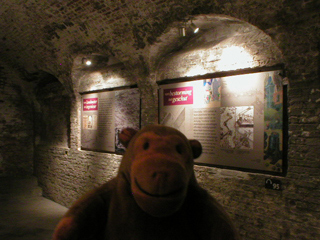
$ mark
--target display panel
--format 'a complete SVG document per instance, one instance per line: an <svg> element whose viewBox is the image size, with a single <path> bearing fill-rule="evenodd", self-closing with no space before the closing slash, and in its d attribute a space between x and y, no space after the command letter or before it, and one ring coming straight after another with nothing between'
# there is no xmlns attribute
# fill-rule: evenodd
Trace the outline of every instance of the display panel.
<svg viewBox="0 0 320 240"><path fill-rule="evenodd" d="M278 71L272 71L246 74L216 78L212 78L159 85L159 103L160 123L178 129L191 139L196 139L200 141L203 147L203 153L196 163L215 165L234 168L239 168L281 173L283 169L283 93L282 80Z"/></svg>
<svg viewBox="0 0 320 240"><path fill-rule="evenodd" d="M110 91L106 91L97 93L83 94L82 99L81 147L81 149L121 153L124 152L124 148L118 139L118 135L121 130L126 127L130 127L138 130L140 127L140 95L137 88L132 88L130 89L126 89Z"/></svg>

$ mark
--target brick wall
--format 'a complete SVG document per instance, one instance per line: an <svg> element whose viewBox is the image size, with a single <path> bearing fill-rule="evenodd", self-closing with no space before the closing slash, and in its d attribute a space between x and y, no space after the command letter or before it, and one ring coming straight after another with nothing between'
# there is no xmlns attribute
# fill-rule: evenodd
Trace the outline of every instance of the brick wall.
<svg viewBox="0 0 320 240"><path fill-rule="evenodd" d="M10 67L6 64L0 62L0 144L0 176L27 176L33 174L33 137L34 139L33 130L33 98L30 84L23 81L21 76L15 69Z"/></svg>
<svg viewBox="0 0 320 240"><path fill-rule="evenodd" d="M70 114L71 102L70 97L68 93L60 82L54 77L50 75L42 76L34 87L35 103L36 105L34 110L35 114L34 124L35 140L35 145L41 145L67 147L70 145Z"/></svg>

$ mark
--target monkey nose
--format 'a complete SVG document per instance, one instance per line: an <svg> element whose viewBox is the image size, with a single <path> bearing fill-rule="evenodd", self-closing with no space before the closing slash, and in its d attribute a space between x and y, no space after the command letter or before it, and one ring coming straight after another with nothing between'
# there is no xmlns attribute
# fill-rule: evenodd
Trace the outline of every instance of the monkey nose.
<svg viewBox="0 0 320 240"><path fill-rule="evenodd" d="M167 188L168 185L170 180L169 177L169 173L162 171L152 172L151 179L153 184L156 191L161 192L165 189L163 188Z"/></svg>
<svg viewBox="0 0 320 240"><path fill-rule="evenodd" d="M154 179L156 181L162 181L167 179L169 175L169 173L164 171L155 171L157 172L153 172L152 175L152 179Z"/></svg>

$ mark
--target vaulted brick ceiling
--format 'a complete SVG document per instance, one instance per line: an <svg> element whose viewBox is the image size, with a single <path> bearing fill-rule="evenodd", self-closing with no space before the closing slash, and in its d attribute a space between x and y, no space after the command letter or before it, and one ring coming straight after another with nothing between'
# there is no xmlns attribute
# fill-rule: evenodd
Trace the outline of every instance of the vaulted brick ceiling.
<svg viewBox="0 0 320 240"><path fill-rule="evenodd" d="M168 31L168 26L183 21L190 16L202 13L224 13L222 9L227 9L223 7L218 9L216 1L196 0L198 1L180 0L74 0L25 0L21 1L11 0L1 1L0 10L0 59L28 74L41 71L49 73L61 79L69 77L74 58L80 54L98 53L108 56L113 56L123 62L128 62L132 66L138 63L148 65L148 61L160 57L185 43L188 39L178 38L177 33ZM226 24L225 19L211 19L211 24ZM241 6L246 10L242 15L250 13L250 8ZM157 47L156 51L148 46L152 44ZM224 1L218 1L220 5L224 6ZM203 27L211 27L204 24ZM166 42L162 45L161 41Z"/></svg>
<svg viewBox="0 0 320 240"><path fill-rule="evenodd" d="M135 52L139 54L139 50L144 49L146 45L155 41L156 37L160 35L171 20L170 14L178 14L173 10L180 5L175 3L181 1L143 0L112 0L104 1L92 0L88 1L40 0L27 0L21 1L7 0L0 3L0 58L18 67L24 67L29 73L41 69L51 72L58 73L66 69L64 65L69 65L73 54L88 51L111 53L123 60L133 57L130 53ZM184 11L182 15L186 15L186 10L180 9Z"/></svg>

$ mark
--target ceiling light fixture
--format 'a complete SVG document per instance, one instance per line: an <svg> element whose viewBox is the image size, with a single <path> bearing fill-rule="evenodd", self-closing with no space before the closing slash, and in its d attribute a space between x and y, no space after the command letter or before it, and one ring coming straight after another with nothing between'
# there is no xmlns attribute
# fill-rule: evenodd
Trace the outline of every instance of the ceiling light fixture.
<svg viewBox="0 0 320 240"><path fill-rule="evenodd" d="M86 64L84 65L90 66L92 63L93 62L89 59L85 58L82 59L82 64Z"/></svg>
<svg viewBox="0 0 320 240"><path fill-rule="evenodd" d="M179 28L179 36L184 37L186 36L186 27L184 26L180 27Z"/></svg>
<svg viewBox="0 0 320 240"><path fill-rule="evenodd" d="M179 32L179 36L182 37L184 37L192 31L195 34L199 32L200 28L193 23L191 18L187 18L189 19L185 19L178 28Z"/></svg>
<svg viewBox="0 0 320 240"><path fill-rule="evenodd" d="M191 25L190 25L194 33L197 33L199 31L199 27L198 27L193 23L191 21Z"/></svg>

